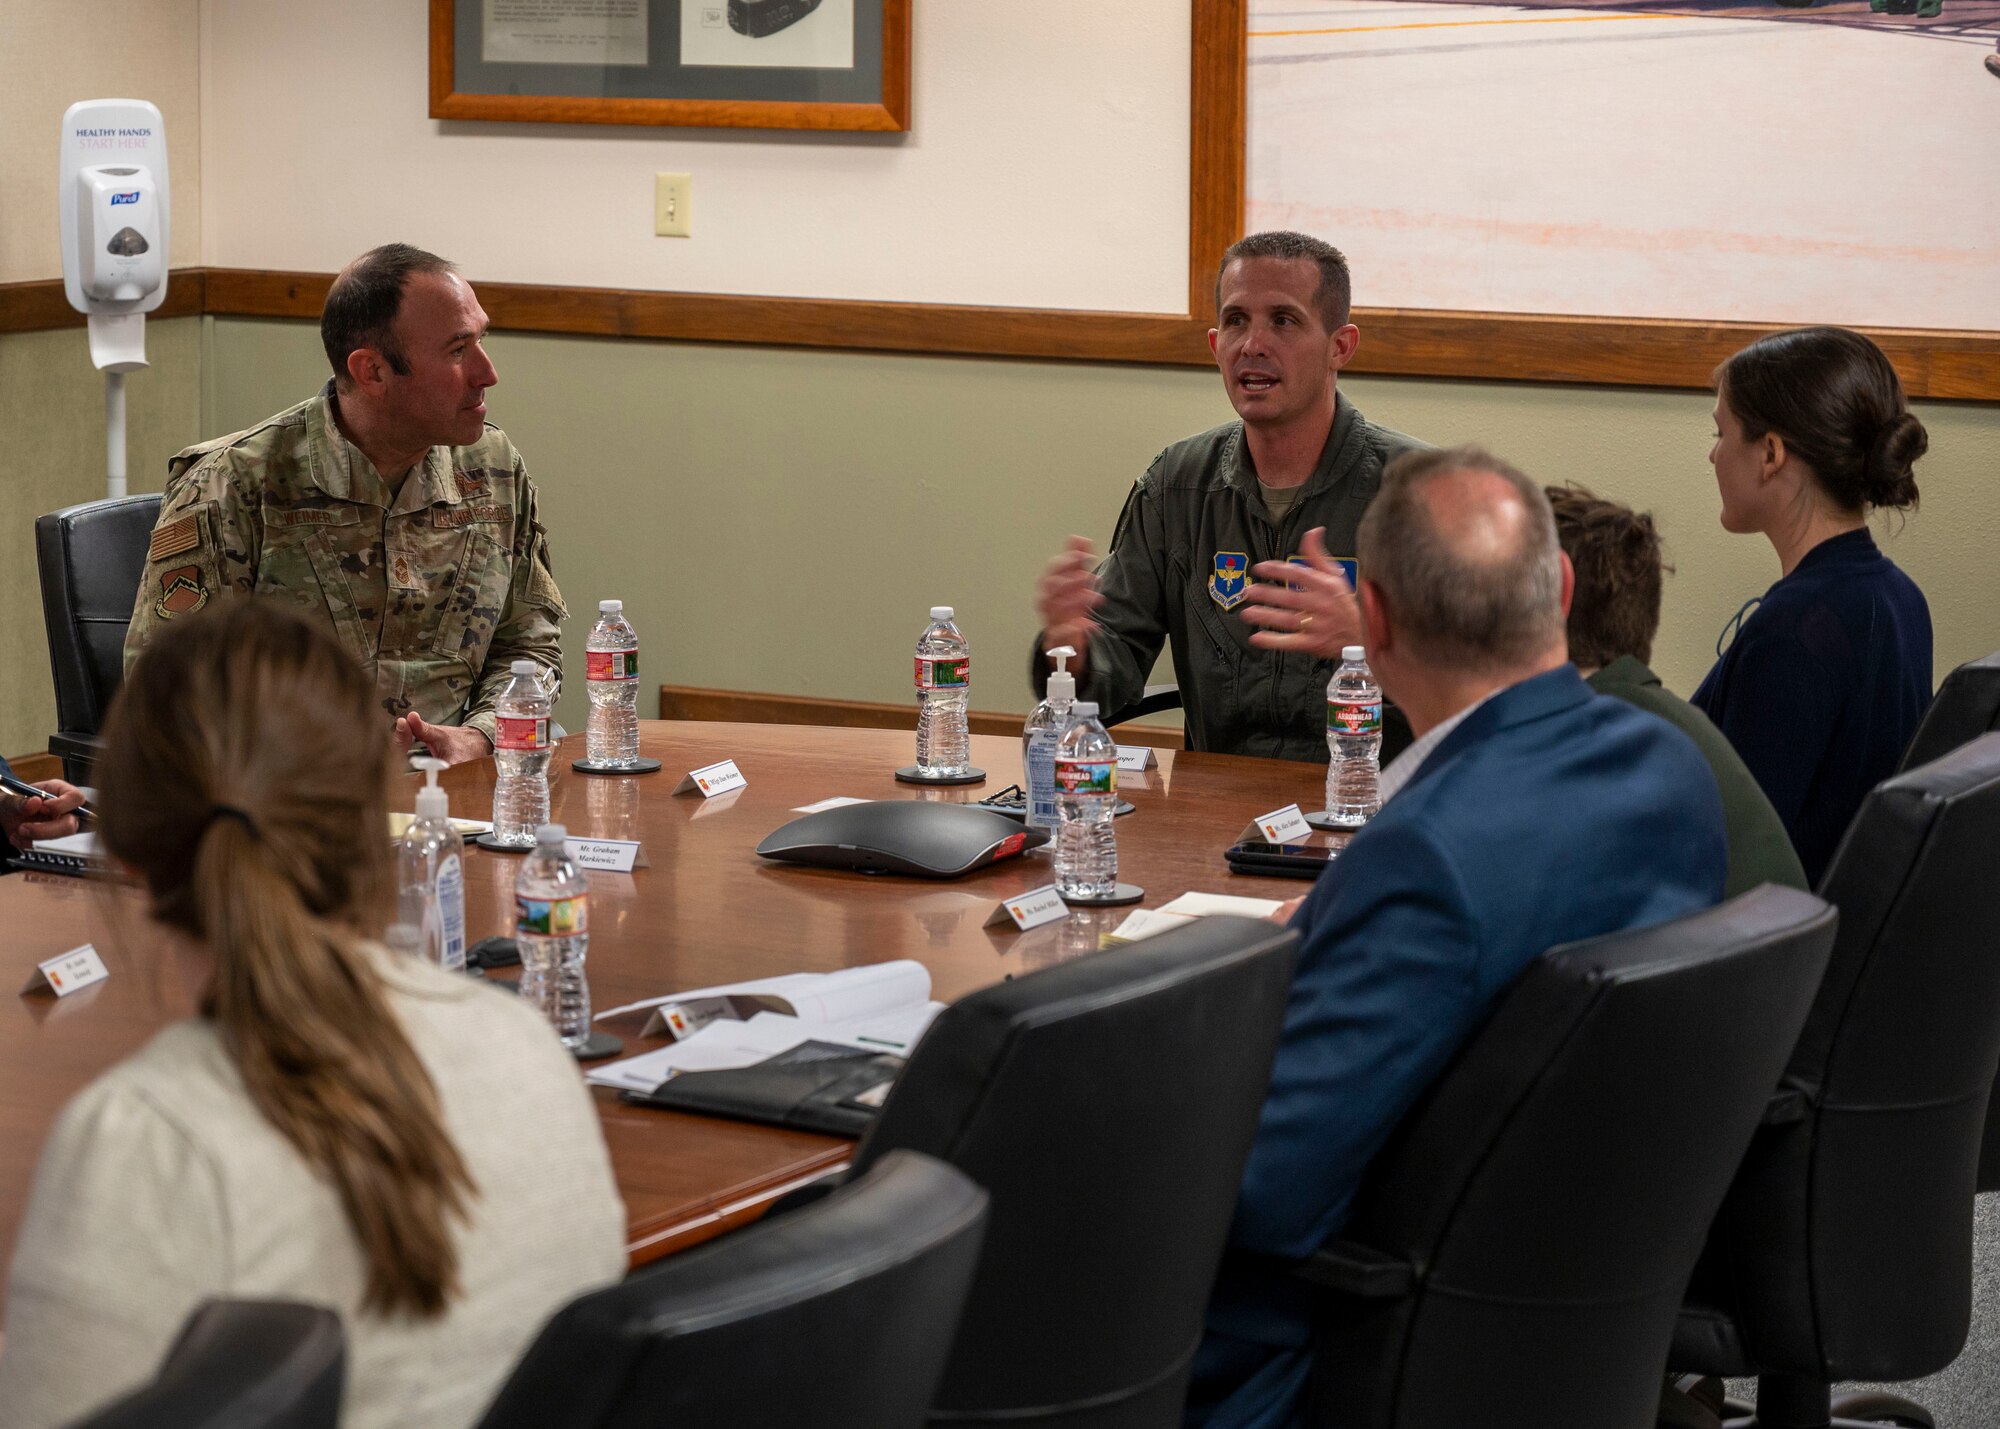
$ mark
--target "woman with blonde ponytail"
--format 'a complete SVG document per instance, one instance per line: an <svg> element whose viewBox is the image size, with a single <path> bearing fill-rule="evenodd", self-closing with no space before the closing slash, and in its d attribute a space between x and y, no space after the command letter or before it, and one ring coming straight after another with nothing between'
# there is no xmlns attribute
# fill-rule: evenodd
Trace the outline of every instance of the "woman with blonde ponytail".
<svg viewBox="0 0 2000 1429"><path fill-rule="evenodd" d="M622 1272L624 1220L594 1111L575 1068L544 1021L503 993L389 952L373 939L387 913L389 743L380 728L372 685L329 636L268 603L239 600L173 623L135 664L108 721L99 797L107 849L140 879L197 1012L92 1084L66 1108L45 1149L10 1276L0 1376L0 1424L16 1429L63 1424L151 1378L186 1315L208 1296L306 1300L336 1308L349 1338L344 1426L444 1429L471 1424L543 1320L565 1300Z"/></svg>

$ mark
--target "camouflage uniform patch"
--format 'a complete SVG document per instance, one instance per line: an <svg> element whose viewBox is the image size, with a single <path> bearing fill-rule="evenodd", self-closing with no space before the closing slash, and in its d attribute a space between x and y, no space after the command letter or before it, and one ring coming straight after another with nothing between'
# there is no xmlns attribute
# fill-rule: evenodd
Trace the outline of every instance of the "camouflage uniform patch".
<svg viewBox="0 0 2000 1429"><path fill-rule="evenodd" d="M537 517L535 488L508 438L494 427L466 448L432 448L395 494L333 421L330 382L318 396L253 428L188 449L174 456L126 646L128 665L161 622L201 607L212 593L254 593L291 604L325 624L374 678L386 715L415 711L430 722L471 725L493 737L495 703L517 657L560 672L560 625L568 614L550 569L547 535Z"/></svg>

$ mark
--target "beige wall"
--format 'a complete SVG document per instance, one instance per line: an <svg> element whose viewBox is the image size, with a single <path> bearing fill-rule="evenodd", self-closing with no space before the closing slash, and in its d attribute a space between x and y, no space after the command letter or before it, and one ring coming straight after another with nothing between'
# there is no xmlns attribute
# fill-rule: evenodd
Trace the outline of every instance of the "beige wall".
<svg viewBox="0 0 2000 1429"><path fill-rule="evenodd" d="M170 262L176 266L199 263L201 249L200 0L7 0L0 4L0 282L60 277L62 269L56 201L59 126L64 110L78 100L120 97L150 100L160 108L166 127L173 200Z"/></svg>
<svg viewBox="0 0 2000 1429"><path fill-rule="evenodd" d="M908 699L908 651L932 603L955 604L978 654L975 706L1025 710L1024 652L1033 632L1032 575L1068 530L1105 540L1128 484L1165 442L1230 415L1214 377L1197 371L801 352L495 334L490 346L503 379L489 403L542 485L564 592L578 617L565 637L567 664L580 665L587 613L601 597L622 597L647 649L645 713L660 682L879 700ZM1579 480L1658 514L1676 566L1655 662L1668 683L1686 694L1711 664L1716 633L1743 600L1762 591L1778 574L1768 545L1721 532L1705 456L1710 434L1705 394L1357 378L1342 387L1371 417L1441 443L1481 438L1546 481ZM2000 601L1985 535L2000 528L2000 407L1928 404L1934 452L1919 468L1926 506L1887 546L1927 590L1938 632L1938 670L2000 647ZM218 430L245 425L311 392L324 368L310 324L217 319L207 375Z"/></svg>
<svg viewBox="0 0 2000 1429"><path fill-rule="evenodd" d="M177 266L201 261L200 0L8 0L0 5L0 283L55 278L61 274L57 202L57 141L62 112L81 98L146 98L159 105L166 125L174 203L170 260ZM103 379L91 364L84 332L78 329L0 336L0 430L6 442L5 490L10 510L0 544L0 657L12 676L0 690L0 753L29 753L44 749L55 718L33 545L34 516L103 495L105 475ZM128 461L134 491L156 486L168 454L197 438L200 428L200 321L180 318L148 324L149 370L128 378Z"/></svg>
<svg viewBox="0 0 2000 1429"><path fill-rule="evenodd" d="M779 132L435 121L427 117L427 7L409 0L346 0L332 5L204 0L208 39L203 56L211 140L203 183L213 264L331 271L365 248L394 237L438 250L487 280L825 297L1176 312L1185 308L1190 34L1190 0L925 0L914 7L913 128L907 135L816 135ZM692 174L691 239L653 236L654 172Z"/></svg>

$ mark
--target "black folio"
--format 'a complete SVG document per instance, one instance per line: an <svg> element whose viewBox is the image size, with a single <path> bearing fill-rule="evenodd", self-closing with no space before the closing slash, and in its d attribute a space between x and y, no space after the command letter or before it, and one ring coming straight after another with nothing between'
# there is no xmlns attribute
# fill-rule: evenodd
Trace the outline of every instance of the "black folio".
<svg viewBox="0 0 2000 1429"><path fill-rule="evenodd" d="M649 1093L625 1091L621 1099L634 1103L769 1124L832 1135L860 1137L874 1125L887 1089L905 1064L901 1057L858 1051L835 1044L810 1041L758 1064L738 1069L685 1072L669 1079Z"/></svg>

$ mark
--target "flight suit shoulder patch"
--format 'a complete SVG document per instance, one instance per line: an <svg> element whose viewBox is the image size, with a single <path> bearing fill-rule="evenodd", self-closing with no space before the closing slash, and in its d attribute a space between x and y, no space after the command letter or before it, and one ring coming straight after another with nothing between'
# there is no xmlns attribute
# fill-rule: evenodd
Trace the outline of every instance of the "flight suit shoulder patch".
<svg viewBox="0 0 2000 1429"><path fill-rule="evenodd" d="M159 593L154 603L154 614L164 620L195 612L203 608L209 600L209 594L200 564L191 564L164 571L159 578Z"/></svg>

